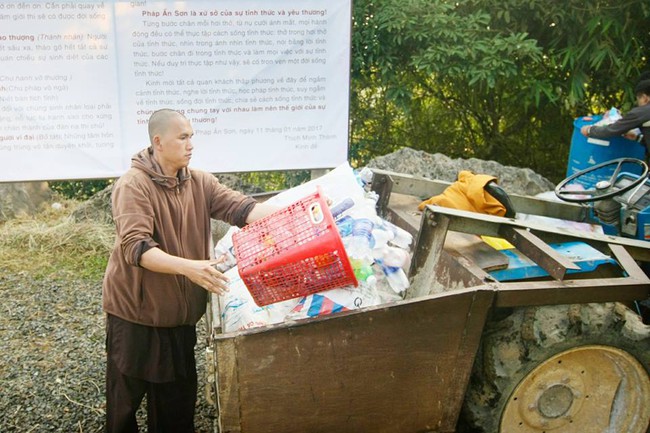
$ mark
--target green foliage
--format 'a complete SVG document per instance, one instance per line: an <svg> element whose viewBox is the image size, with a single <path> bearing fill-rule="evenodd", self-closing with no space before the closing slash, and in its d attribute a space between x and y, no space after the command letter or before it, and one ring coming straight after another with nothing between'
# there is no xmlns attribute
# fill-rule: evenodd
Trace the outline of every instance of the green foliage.
<svg viewBox="0 0 650 433"><path fill-rule="evenodd" d="M55 181L49 183L51 189L66 198L76 200L86 200L107 187L114 181L111 179L98 179L96 180L62 181Z"/></svg>
<svg viewBox="0 0 650 433"><path fill-rule="evenodd" d="M646 54L650 39L647 24L650 14L650 4L640 1L621 3L610 0L587 3L575 1L555 2L528 0L478 0L459 2L412 0L356 0L353 12L351 105L351 160L360 165L372 157L405 146L455 157L473 157L496 160L504 164L531 168L555 181L564 177L574 118L616 106L624 110L630 109L633 98L629 91L647 60Z"/></svg>
<svg viewBox="0 0 650 433"><path fill-rule="evenodd" d="M275 171L257 172L239 173L238 176L246 183L257 186L265 191L279 191L299 185L310 179L310 171L306 170L295 170L293 171Z"/></svg>

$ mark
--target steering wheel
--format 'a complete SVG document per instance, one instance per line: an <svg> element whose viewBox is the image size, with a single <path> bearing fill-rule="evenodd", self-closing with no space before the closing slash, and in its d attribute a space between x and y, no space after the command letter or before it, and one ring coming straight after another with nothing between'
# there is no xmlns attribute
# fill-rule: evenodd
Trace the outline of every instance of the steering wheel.
<svg viewBox="0 0 650 433"><path fill-rule="evenodd" d="M557 197L564 201L576 203L588 203L614 197L620 195L633 188L645 181L649 171L648 166L644 161L634 158L619 158L595 165L584 170L582 170L561 181L556 187L554 191ZM566 186L577 179L603 168L611 166L616 166L609 180L603 180L596 183L595 189L583 190L579 191L573 190L567 190ZM642 174L635 180L628 185L620 188L616 187L615 182L621 170L622 166L627 163L637 165L642 168Z"/></svg>

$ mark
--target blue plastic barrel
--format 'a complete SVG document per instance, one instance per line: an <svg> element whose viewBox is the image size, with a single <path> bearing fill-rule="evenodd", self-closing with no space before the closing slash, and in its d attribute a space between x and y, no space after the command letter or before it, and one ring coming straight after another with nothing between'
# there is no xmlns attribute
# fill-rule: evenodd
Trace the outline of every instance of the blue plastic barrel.
<svg viewBox="0 0 650 433"><path fill-rule="evenodd" d="M581 126L594 124L601 119L602 115L596 115L587 120L583 117L577 118L574 122L574 128L567 167L567 177L598 164L614 159L626 157L645 160L645 147L638 142L619 136L606 139L600 139L584 137L580 132ZM592 189L598 181L609 179L613 172L614 167L608 170L598 170L575 180L586 189Z"/></svg>

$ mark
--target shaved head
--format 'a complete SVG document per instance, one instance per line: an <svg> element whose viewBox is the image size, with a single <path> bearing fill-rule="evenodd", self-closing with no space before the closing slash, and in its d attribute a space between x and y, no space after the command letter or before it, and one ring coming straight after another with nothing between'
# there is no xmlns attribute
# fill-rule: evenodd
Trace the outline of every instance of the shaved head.
<svg viewBox="0 0 650 433"><path fill-rule="evenodd" d="M170 124L171 119L178 117L185 119L185 116L181 113L175 110L169 109L161 109L152 113L149 119L148 124L148 131L151 145L153 141L154 136L164 134Z"/></svg>

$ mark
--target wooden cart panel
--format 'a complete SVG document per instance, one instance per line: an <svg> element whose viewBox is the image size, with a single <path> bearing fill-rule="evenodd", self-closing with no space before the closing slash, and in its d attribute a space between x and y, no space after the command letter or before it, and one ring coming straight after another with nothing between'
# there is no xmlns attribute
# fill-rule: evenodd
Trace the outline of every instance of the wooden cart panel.
<svg viewBox="0 0 650 433"><path fill-rule="evenodd" d="M467 290L426 297L412 301L404 301L380 308L371 308L332 317L278 325L261 330L219 335L215 340L220 396L221 428L223 432L276 432L281 433L330 432L453 432L488 310L493 301L493 292L489 290Z"/></svg>

